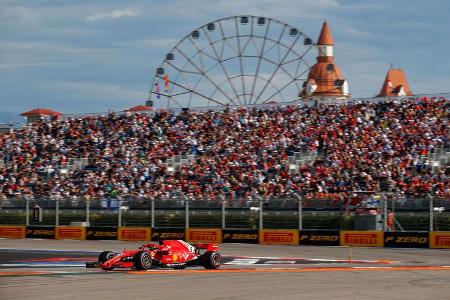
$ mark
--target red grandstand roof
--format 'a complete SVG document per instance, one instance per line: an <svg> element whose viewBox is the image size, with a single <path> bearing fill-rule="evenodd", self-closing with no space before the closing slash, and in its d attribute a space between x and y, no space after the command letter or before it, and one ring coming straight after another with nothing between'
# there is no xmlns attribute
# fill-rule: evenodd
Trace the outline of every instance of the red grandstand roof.
<svg viewBox="0 0 450 300"><path fill-rule="evenodd" d="M58 112L48 109L43 109L40 108L36 109L22 113L21 116L31 117L40 116L50 116L54 117L57 116L61 116L62 114Z"/></svg>
<svg viewBox="0 0 450 300"><path fill-rule="evenodd" d="M323 25L319 38L317 42L317 45L332 45L334 44L330 29L329 28L328 23L325 21L323 24Z"/></svg>
<svg viewBox="0 0 450 300"><path fill-rule="evenodd" d="M134 112L140 112L147 111L151 111L154 109L150 106L140 105L136 106L135 106L128 109L125 111Z"/></svg>

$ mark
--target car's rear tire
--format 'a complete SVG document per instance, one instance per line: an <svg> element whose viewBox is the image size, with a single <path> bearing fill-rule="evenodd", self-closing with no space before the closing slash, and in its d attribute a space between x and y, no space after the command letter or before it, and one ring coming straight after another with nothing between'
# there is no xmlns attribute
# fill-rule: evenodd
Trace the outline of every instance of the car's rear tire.
<svg viewBox="0 0 450 300"><path fill-rule="evenodd" d="M144 251L140 251L136 253L133 259L134 261L135 268L138 270L146 270L151 268L152 263L152 259L149 253Z"/></svg>
<svg viewBox="0 0 450 300"><path fill-rule="evenodd" d="M116 253L109 251L104 251L99 255L98 259L98 262L101 264L109 260L117 255ZM112 267L108 268L102 267L103 270L111 270L114 268Z"/></svg>
<svg viewBox="0 0 450 300"><path fill-rule="evenodd" d="M221 264L221 255L217 252L205 252L202 256L202 265L203 265L205 269L219 269Z"/></svg>

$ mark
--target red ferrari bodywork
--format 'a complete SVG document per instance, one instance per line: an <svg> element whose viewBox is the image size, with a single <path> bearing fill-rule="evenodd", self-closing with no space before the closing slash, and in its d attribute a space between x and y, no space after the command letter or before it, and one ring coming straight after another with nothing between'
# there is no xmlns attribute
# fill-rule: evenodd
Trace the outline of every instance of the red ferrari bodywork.
<svg viewBox="0 0 450 300"><path fill-rule="evenodd" d="M218 254L219 246L216 244L190 244L182 240L165 240L158 243L149 243L142 245L139 249L133 250L123 250L120 254L107 251L103 252L99 257L98 263L86 263L86 267L99 267L105 270L110 270L116 268L129 268L146 269L152 267L156 267L183 268L187 266L203 266L209 269L217 269L220 265L220 254ZM144 256L144 268L138 256ZM201 250L206 250L202 255Z"/></svg>

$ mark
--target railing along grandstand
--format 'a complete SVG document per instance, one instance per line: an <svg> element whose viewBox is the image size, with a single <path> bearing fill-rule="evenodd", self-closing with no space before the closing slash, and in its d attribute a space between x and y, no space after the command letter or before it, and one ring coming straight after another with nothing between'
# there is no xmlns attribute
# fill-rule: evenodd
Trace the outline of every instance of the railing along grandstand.
<svg viewBox="0 0 450 300"><path fill-rule="evenodd" d="M301 196L294 194L288 197L272 199L254 198L222 199L210 199L206 200L182 198L168 199L138 199L134 198L116 199L87 199L83 198L63 199L8 199L0 202L0 217L2 225L39 225L54 226L67 225L100 226L148 226L154 228L203 228L281 229L348 230L420 231L450 231L450 199L437 198L430 195L413 197L406 197L391 193L359 192L345 197L336 194L308 196ZM395 216L395 224L389 227L387 221L390 212Z"/></svg>

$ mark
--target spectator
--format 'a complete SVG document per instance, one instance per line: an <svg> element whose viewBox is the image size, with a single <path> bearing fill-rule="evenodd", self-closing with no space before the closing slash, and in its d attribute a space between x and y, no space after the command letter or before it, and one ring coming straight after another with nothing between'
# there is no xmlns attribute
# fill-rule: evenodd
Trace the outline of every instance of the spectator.
<svg viewBox="0 0 450 300"><path fill-rule="evenodd" d="M450 103L447 99L408 99L401 102L360 103L345 105L290 106L265 109L250 108L228 109L224 111L184 111L177 115L164 111L154 115L138 114L91 116L46 122L41 121L17 130L11 134L0 137L0 156L4 163L0 170L0 199L16 197L48 197L54 199L116 199L128 197L148 199L191 198L210 199L220 197L235 198L282 197L294 192L309 194L319 193L332 194L363 190L378 192L390 190L409 195L432 193L439 196L450 197L448 173L441 167L436 172L426 155L437 149L450 146L449 117ZM320 154L316 160L290 172L287 158L295 152L316 151ZM90 167L65 174L59 171L71 158L88 158L91 162ZM182 154L194 154L195 160L171 171L165 163L167 159Z"/></svg>

